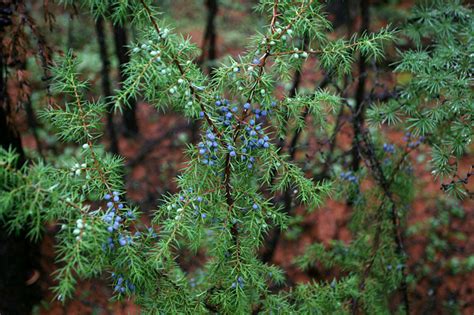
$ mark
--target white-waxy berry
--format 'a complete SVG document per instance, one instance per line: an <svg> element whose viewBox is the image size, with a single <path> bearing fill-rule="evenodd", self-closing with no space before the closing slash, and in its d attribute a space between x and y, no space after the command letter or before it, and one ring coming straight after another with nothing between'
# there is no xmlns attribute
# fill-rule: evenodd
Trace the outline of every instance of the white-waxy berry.
<svg viewBox="0 0 474 315"><path fill-rule="evenodd" d="M179 80L178 78L178 83L181 84L185 82L184 80L180 78Z"/></svg>
<svg viewBox="0 0 474 315"><path fill-rule="evenodd" d="M87 143L86 143L82 145L83 150L84 149L88 149L89 148L89 144Z"/></svg>
<svg viewBox="0 0 474 315"><path fill-rule="evenodd" d="M84 227L83 222L83 220L82 219L78 219L76 222L76 225L78 229L82 229Z"/></svg>
<svg viewBox="0 0 474 315"><path fill-rule="evenodd" d="M301 57L306 58L308 57L308 53L307 52L303 52L301 55Z"/></svg>

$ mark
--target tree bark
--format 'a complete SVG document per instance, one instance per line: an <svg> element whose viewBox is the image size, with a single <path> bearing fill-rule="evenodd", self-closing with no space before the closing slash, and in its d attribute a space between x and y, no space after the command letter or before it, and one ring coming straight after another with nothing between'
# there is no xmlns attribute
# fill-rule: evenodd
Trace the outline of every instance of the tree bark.
<svg viewBox="0 0 474 315"><path fill-rule="evenodd" d="M33 244L26 239L26 233L23 231L14 236L8 234L7 229L0 225L0 314L4 315L17 314L30 314L33 306L39 301L39 290L35 285L27 286L26 281L28 277L28 273L34 269L34 263L37 257L33 257L35 252ZM13 112L11 108L7 91L7 71L6 58L4 54L6 50L2 43L0 43L0 147L15 149L20 156L17 167L21 167L26 161L25 155L22 147L21 138L15 126L14 121ZM5 36L4 27L12 23L5 23L10 16L4 13L9 11L11 7L10 3L2 2L0 5L1 12L0 31L0 38Z"/></svg>
<svg viewBox="0 0 474 315"><path fill-rule="evenodd" d="M120 83L124 82L126 78L125 65L129 62L130 58L127 52L126 45L128 44L127 37L127 32L124 25L119 25L117 24L113 26L114 38L116 53L119 63L119 77ZM135 136L138 132L138 126L136 116L136 102L133 98L128 101L128 106L125 107L123 113L123 121L125 129L125 136Z"/></svg>
<svg viewBox="0 0 474 315"><path fill-rule="evenodd" d="M110 81L110 77L109 73L110 65L109 57L107 51L106 41L104 27L104 20L100 16L96 22L96 30L100 53L102 64L101 75L101 79L103 94L107 101L112 95ZM119 153L118 143L116 135L115 128L113 120L113 110L111 104L107 108L107 128L110 144L109 150L115 154Z"/></svg>
<svg viewBox="0 0 474 315"><path fill-rule="evenodd" d="M365 90L367 75L367 67L365 57L360 53L359 60L359 78L356 93L356 105L354 110L353 121L354 138L352 148L352 172L358 172L360 163L359 143L365 116ZM368 0L360 0L359 5L360 7L361 23L359 34L360 35L369 31L370 16Z"/></svg>

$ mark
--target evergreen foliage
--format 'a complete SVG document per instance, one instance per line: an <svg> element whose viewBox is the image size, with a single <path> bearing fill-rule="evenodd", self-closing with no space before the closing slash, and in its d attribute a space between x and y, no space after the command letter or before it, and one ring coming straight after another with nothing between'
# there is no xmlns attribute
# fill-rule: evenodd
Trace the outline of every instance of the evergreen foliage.
<svg viewBox="0 0 474 315"><path fill-rule="evenodd" d="M416 45L418 49L402 52L400 61L394 69L397 73L410 75L408 81L402 88L400 97L380 106L373 107L369 114L370 122L375 123L385 123L404 126L412 135L424 137L432 148L432 169L435 176L443 178L451 178L458 172L457 160L465 154L472 141L474 128L474 93L472 87L473 74L472 70L474 66L473 60L474 46L473 40L474 20L471 9L462 5L461 1L447 1L437 0L416 7L412 12L405 29L405 33ZM449 184L444 186L445 190L460 197L468 195L463 180L454 180Z"/></svg>
<svg viewBox="0 0 474 315"><path fill-rule="evenodd" d="M473 131L472 50L473 13L456 1L439 2L415 9L405 32L420 48L403 52L395 71L411 73L410 81L401 88L400 97L370 107L369 118L374 125L385 123L400 125L410 130L405 147L397 148L389 144L376 132L363 131L360 152L366 164L357 174L343 172L339 179L316 181L305 176L304 170L275 144L285 134L287 126L303 130L307 122L301 114L307 110L317 128L326 130L325 124L345 102L342 95L330 88L275 99L276 82L284 81L309 58L318 58L322 70L337 81L350 74L356 57L360 55L374 62L383 58L385 44L393 41L395 33L389 28L348 39L333 39L328 36L331 28L321 3L311 0L260 0L256 10L268 19L268 28L250 39L246 54L234 59L229 57L215 71L212 77L205 75L194 61L199 55L199 49L187 39L160 22L160 15L149 1L111 1L85 0L80 3L96 16L107 16L117 22L130 21L140 31L130 49L131 60L126 69L127 79L112 100L91 100L87 98L88 84L77 71L78 61L70 51L52 67L54 88L60 102L42 112L42 118L61 140L79 145L78 155L47 162L36 161L15 171L17 155L12 151L0 150L0 217L13 233L27 224L30 238L38 239L46 222L56 222L61 228L57 235L58 284L54 289L58 300L72 297L77 280L101 275L109 278L116 298L133 297L146 314L214 313L343 314L362 308L369 314L388 313L391 294L399 289L406 298L399 308L407 310L406 289L412 279L408 276L402 234L408 207L413 197L413 177L410 172L409 153L425 142L432 146L434 174L438 176L450 176L457 170L450 158L458 158L468 150ZM139 224L140 210L127 202L122 176L123 160L104 151L99 142L103 128L102 119L109 103L121 111L130 99L140 97L160 110L172 108L192 120L201 120L201 142L187 148L188 163L178 178L179 193L162 197L163 201L154 214L151 227ZM286 230L292 219L279 205L275 196L290 189L309 211L316 210L329 195L341 199L349 196L354 210L351 222L353 239L349 244L337 241L328 245L312 244L296 262L305 270L317 264L342 270L343 276L330 282L298 284L287 290L277 290L286 283L283 270L261 261L258 251L271 228ZM203 249L207 258L196 272L188 274L179 266L178 255L183 248L193 253ZM361 191L359 183L370 178L376 183L371 190ZM448 190L462 196L466 191L453 184ZM460 265L472 266L472 259Z"/></svg>

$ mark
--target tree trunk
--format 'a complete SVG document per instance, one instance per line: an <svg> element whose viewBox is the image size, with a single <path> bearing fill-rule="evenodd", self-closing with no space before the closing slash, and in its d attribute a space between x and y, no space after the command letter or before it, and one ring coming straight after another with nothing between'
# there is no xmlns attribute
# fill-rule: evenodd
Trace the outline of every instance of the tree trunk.
<svg viewBox="0 0 474 315"><path fill-rule="evenodd" d="M96 30L100 53L102 63L101 76L103 94L107 101L112 95L110 83L109 69L110 67L109 57L107 53L106 38L105 40L104 22L103 18L99 17L96 23ZM112 106L109 105L107 108L107 128L110 144L109 150L114 154L118 154L119 152L117 139L113 119L113 111Z"/></svg>
<svg viewBox="0 0 474 315"><path fill-rule="evenodd" d="M27 286L28 273L34 269L33 265L35 261L33 246L26 238L26 234L24 231L13 237L7 233L5 227L0 225L0 314L4 315L17 314L30 314L32 309L33 305L39 302L39 289L35 286ZM6 50L0 42L0 143L1 147L15 149L20 155L17 167L21 167L26 161L19 134L14 125L14 119L7 92L7 72L6 59L4 53ZM4 23L10 16L4 13L10 9L10 5L4 2L0 4L1 15L0 28L0 38L4 36L4 27L10 23Z"/></svg>
<svg viewBox="0 0 474 315"><path fill-rule="evenodd" d="M127 39L127 35L126 31L125 26L115 25L113 26L115 49L116 47L116 53L119 63L119 78L120 82L124 82L126 78L125 65L129 62L130 58L127 52L126 45L128 44ZM136 102L133 98L129 100L128 105L124 108L123 115L123 119L125 130L125 136L135 136L138 132L138 128L136 116Z"/></svg>
<svg viewBox="0 0 474 315"><path fill-rule="evenodd" d="M367 75L367 67L365 57L360 53L359 60L359 76L356 94L356 104L353 117L353 122L354 136L352 148L352 171L356 173L359 169L360 161L359 144L361 133L365 118L365 91ZM370 21L368 0L360 0L359 5L360 3L361 24L359 34L360 35L369 31L369 25Z"/></svg>

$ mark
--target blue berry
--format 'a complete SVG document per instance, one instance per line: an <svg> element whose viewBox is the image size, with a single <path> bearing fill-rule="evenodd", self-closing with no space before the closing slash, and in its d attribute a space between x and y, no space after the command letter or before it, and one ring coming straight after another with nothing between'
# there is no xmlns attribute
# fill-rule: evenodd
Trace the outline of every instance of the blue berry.
<svg viewBox="0 0 474 315"><path fill-rule="evenodd" d="M243 105L244 109L249 110L251 107L250 103L246 103Z"/></svg>
<svg viewBox="0 0 474 315"><path fill-rule="evenodd" d="M120 237L119 239L119 243L121 246L125 246L127 243L128 242L124 239L126 238Z"/></svg>
<svg viewBox="0 0 474 315"><path fill-rule="evenodd" d="M389 144L385 143L383 145L383 150L388 153L393 153L395 152L395 148L393 144Z"/></svg>
<svg viewBox="0 0 474 315"><path fill-rule="evenodd" d="M210 140L214 140L215 139L215 135L211 132L208 132L207 134L207 138Z"/></svg>
<svg viewBox="0 0 474 315"><path fill-rule="evenodd" d="M105 194L104 197L105 200L110 200L111 196L110 194Z"/></svg>

